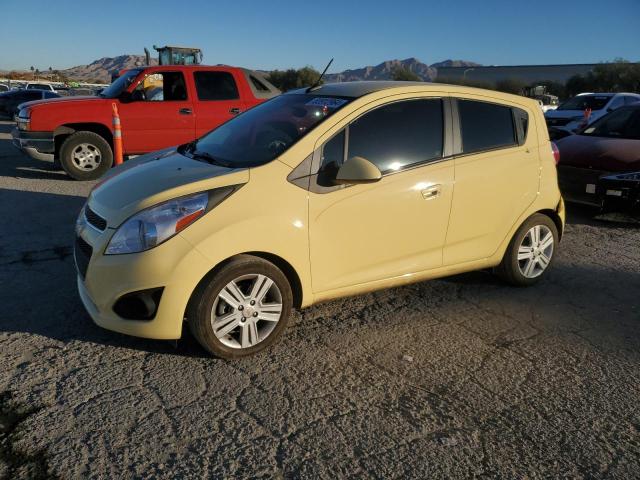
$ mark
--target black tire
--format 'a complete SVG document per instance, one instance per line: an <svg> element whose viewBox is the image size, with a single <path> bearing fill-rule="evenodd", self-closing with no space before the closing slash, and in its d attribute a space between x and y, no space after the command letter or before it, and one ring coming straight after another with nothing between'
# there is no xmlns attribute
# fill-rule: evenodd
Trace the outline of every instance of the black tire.
<svg viewBox="0 0 640 480"><path fill-rule="evenodd" d="M267 348L276 342L286 327L291 313L293 298L291 287L286 277L280 269L271 263L260 258L248 255L242 255L225 264L204 280L194 293L187 312L187 321L190 330L194 337L207 351L216 356L227 359L236 359L257 353ZM264 275L273 281L279 292L282 303L282 308L279 319L271 331L267 333L265 338L253 346L242 348L235 348L224 343L215 335L211 317L214 307L219 308L220 302L218 295L229 283L241 277L251 275ZM233 341L235 337L241 337L243 326L239 325L229 333L229 340ZM223 302L224 308L230 309L223 315L232 314L238 315L243 318L239 308L235 309ZM251 317L240 322L252 320ZM266 321L262 323L271 324Z"/></svg>
<svg viewBox="0 0 640 480"><path fill-rule="evenodd" d="M65 140L61 146L59 154L59 160L60 164L66 173L75 180L94 180L99 178L107 172L111 167L113 163L113 154L110 144L101 136L93 132L85 131L80 131L71 135ZM93 169L83 168L74 161L74 153L84 144L89 145L91 150L96 152L100 157L98 165Z"/></svg>
<svg viewBox="0 0 640 480"><path fill-rule="evenodd" d="M548 273L556 257L559 240L558 230L554 221L546 215L540 214L534 214L525 221L519 228L514 235L507 249L500 265L496 268L496 272L502 279L511 284L517 286L529 286L537 283L543 279ZM528 247L522 243L528 244L530 237L526 240L525 239L531 229L539 225L546 233L547 229L553 235L553 246L548 263L540 273L533 277L525 275L522 270L523 266L526 266L528 260L518 260L518 253L521 246ZM537 268L541 268L539 262Z"/></svg>

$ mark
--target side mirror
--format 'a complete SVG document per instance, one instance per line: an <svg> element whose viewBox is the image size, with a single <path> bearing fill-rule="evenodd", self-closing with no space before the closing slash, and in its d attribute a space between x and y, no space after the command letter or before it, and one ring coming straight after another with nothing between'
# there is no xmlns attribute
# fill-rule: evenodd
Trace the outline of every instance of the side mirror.
<svg viewBox="0 0 640 480"><path fill-rule="evenodd" d="M382 174L377 166L365 158L356 156L349 159L339 168L336 176L335 183L340 184L350 184L371 183L379 181L382 177Z"/></svg>

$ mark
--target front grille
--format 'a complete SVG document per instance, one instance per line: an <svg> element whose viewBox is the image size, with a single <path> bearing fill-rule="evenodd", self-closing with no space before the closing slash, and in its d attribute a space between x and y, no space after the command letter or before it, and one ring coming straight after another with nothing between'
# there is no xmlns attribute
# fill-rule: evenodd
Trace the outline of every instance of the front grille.
<svg viewBox="0 0 640 480"><path fill-rule="evenodd" d="M86 274L92 254L93 250L91 246L80 237L76 237L74 252L75 259L77 268L82 278L85 278Z"/></svg>
<svg viewBox="0 0 640 480"><path fill-rule="evenodd" d="M107 225L107 221L96 213L87 205L85 208L85 217L88 223L95 228L101 231L104 231Z"/></svg>

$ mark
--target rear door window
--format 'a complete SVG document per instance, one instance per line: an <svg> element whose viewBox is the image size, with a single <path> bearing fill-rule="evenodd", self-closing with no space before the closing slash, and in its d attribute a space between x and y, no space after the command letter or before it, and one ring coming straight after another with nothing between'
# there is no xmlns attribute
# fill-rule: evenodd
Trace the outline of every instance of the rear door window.
<svg viewBox="0 0 640 480"><path fill-rule="evenodd" d="M363 157L375 164L383 174L395 171L418 164L440 159L443 153L443 108L441 99L422 99L397 102L380 107L355 120L349 127L349 134L347 158L358 156Z"/></svg>
<svg viewBox="0 0 640 480"><path fill-rule="evenodd" d="M194 72L194 76L198 99L202 101L223 100L232 100L240 98L237 86L232 74L228 72L214 71L200 71Z"/></svg>
<svg viewBox="0 0 640 480"><path fill-rule="evenodd" d="M516 134L513 115L510 107L492 103L468 100L458 100L458 106L462 139L463 153L473 153L516 145ZM519 127L526 128L526 124Z"/></svg>

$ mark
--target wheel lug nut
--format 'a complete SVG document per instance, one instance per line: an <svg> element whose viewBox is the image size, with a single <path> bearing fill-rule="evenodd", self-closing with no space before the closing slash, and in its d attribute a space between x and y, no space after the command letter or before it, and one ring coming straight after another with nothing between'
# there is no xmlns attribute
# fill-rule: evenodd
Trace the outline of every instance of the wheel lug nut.
<svg viewBox="0 0 640 480"><path fill-rule="evenodd" d="M250 303L250 305L253 305L251 306L255 305L255 301L253 300L251 300Z"/></svg>
<svg viewBox="0 0 640 480"><path fill-rule="evenodd" d="M256 313L255 311L253 314L254 317L257 317L258 315L257 311Z"/></svg>
<svg viewBox="0 0 640 480"><path fill-rule="evenodd" d="M244 307L243 305L239 305L238 308L239 311L241 311L245 308Z"/></svg>

